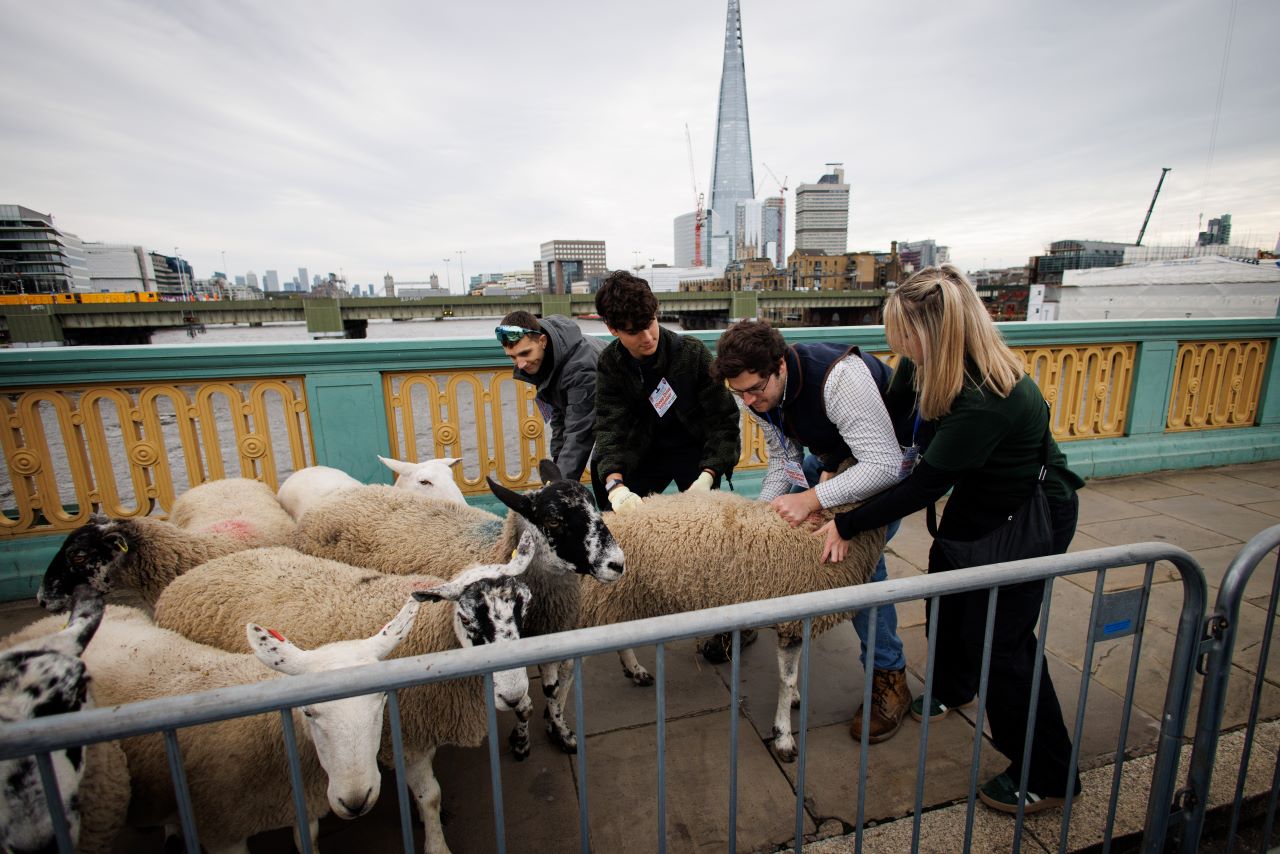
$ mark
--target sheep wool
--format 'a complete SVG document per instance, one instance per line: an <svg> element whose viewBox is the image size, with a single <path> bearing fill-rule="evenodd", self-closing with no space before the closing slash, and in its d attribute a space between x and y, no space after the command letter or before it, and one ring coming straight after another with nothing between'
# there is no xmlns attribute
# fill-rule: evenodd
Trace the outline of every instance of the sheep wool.
<svg viewBox="0 0 1280 854"><path fill-rule="evenodd" d="M198 532L221 534L244 541L245 548L285 544L293 529L294 521L268 486L258 481L245 478L226 478L210 481L193 487L176 499L168 518L175 525Z"/></svg>
<svg viewBox="0 0 1280 854"><path fill-rule="evenodd" d="M244 625L252 620L282 631L293 642L307 649L336 641L369 636L378 631L414 591L439 582L438 578L423 576L390 576L303 554L289 548L275 547L241 552L214 560L172 582L156 604L156 624L197 642L224 650L245 651ZM399 693L405 737L425 749L444 744L474 746L482 743L487 733L482 679L472 677L404 689ZM407 657L459 647L453 626L453 603L422 603L410 633L389 658ZM390 734L383 741L384 761L391 763Z"/></svg>
<svg viewBox="0 0 1280 854"><path fill-rule="evenodd" d="M638 511L606 516L608 526L626 554L628 571L613 585L581 584L582 626L593 626L861 584L870 578L884 546L884 529L865 532L853 539L847 558L839 564L820 563L822 540L814 535L817 526L809 522L793 529L768 504L717 490L709 493L661 495L646 498ZM776 626L781 643L799 640L803 623L795 621ZM848 613L815 617L812 630L815 636L849 617Z"/></svg>

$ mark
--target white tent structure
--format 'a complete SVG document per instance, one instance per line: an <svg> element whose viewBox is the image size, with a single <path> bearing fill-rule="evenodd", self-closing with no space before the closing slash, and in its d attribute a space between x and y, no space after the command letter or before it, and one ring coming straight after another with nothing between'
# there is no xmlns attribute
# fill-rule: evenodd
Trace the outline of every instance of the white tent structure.
<svg viewBox="0 0 1280 854"><path fill-rule="evenodd" d="M1029 294L1028 321L1181 318L1280 317L1280 270L1273 261L1249 262L1214 256L1199 257L1095 269L1065 271L1061 285L1035 285Z"/></svg>

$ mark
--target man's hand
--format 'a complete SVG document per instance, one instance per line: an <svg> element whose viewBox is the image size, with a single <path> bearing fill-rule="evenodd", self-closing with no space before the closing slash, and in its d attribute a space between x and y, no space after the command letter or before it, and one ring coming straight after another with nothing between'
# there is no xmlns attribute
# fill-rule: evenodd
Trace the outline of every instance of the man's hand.
<svg viewBox="0 0 1280 854"><path fill-rule="evenodd" d="M685 490L687 493L694 492L710 492L714 479L711 472L703 471L695 481Z"/></svg>
<svg viewBox="0 0 1280 854"><path fill-rule="evenodd" d="M819 483L823 483L829 480L835 476L835 473L824 470L820 474L819 479Z"/></svg>
<svg viewBox="0 0 1280 854"><path fill-rule="evenodd" d="M613 512L622 513L630 512L640 507L642 499L624 485L619 485L610 490L608 495Z"/></svg>
<svg viewBox="0 0 1280 854"><path fill-rule="evenodd" d="M794 528L804 522L811 513L820 510L821 506L814 489L809 489L799 493L784 494L772 500L771 507Z"/></svg>
<svg viewBox="0 0 1280 854"><path fill-rule="evenodd" d="M828 522L815 532L814 537L824 538L823 550L820 559L820 563L827 562L838 563L843 561L848 553L849 546L851 541L842 538L837 529L834 520Z"/></svg>

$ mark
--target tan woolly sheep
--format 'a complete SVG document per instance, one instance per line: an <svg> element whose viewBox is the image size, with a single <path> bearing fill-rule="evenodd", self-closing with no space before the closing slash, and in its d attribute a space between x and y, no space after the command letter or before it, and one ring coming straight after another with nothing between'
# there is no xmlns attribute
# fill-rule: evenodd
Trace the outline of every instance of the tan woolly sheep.
<svg viewBox="0 0 1280 854"><path fill-rule="evenodd" d="M533 536L526 533L509 564L473 567L446 584L425 576L390 576L281 548L253 550L218 559L172 582L155 607L157 623L195 640L228 650L243 647L243 622L250 613L274 624L302 643L318 644L362 635L380 623L389 605L403 600L407 591L428 588L431 594L456 600L455 606L425 606L394 657L408 657L455 648L517 639L529 598L528 588L514 575L526 569L533 552ZM404 688L399 694L408 786L415 796L426 831L427 851L446 850L439 818L440 791L430 764L439 745L476 746L486 737L486 706L480 678L473 677ZM494 674L495 705L501 709L529 703L524 668ZM383 740L383 764L391 765L390 737Z"/></svg>
<svg viewBox="0 0 1280 854"><path fill-rule="evenodd" d="M722 491L651 496L635 512L606 516L608 524L627 555L628 571L621 580L607 588L582 584L582 625L586 627L761 600L863 583L870 577L884 547L884 530L878 529L855 536L846 559L838 564L820 562L822 541L814 536L812 522L793 529L767 504ZM778 637L779 695L774 727L776 753L785 761L794 761L795 747L790 722L791 703L798 697L796 686L802 627L800 621L775 625ZM628 649L619 653L627 676L641 685L653 682ZM814 637L851 615L835 614L813 618Z"/></svg>
<svg viewBox="0 0 1280 854"><path fill-rule="evenodd" d="M196 532L221 534L243 541L243 548L260 547L285 544L294 527L294 521L269 487L258 481L245 478L227 478L205 482L193 487L176 499L167 520L176 525Z"/></svg>

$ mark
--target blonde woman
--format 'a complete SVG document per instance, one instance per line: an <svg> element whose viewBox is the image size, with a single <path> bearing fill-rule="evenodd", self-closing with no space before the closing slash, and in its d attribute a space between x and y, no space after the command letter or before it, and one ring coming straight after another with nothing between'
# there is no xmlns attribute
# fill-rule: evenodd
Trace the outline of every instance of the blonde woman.
<svg viewBox="0 0 1280 854"><path fill-rule="evenodd" d="M885 399L896 425L906 423L909 446L903 478L894 486L816 532L825 539L823 559L842 560L852 536L925 508L952 490L929 556L929 573L958 568L947 541L974 541L996 531L1031 500L1041 484L1048 509L1044 535L1032 554L1065 553L1075 530L1078 506L1075 492L1084 482L1069 469L1049 430L1049 409L1019 357L1004 343L972 286L958 269L947 265L921 270L890 295L885 305L885 330L891 348L902 356ZM1006 771L983 784L978 794L989 807L1016 813L1023 763L1029 767L1024 810L1034 812L1061 804L1067 787L1071 745L1047 668L1042 671L1030 756L1023 756L1036 646L1034 630L1040 611L1043 581L1002 587L998 593L986 710L995 746L1012 761ZM985 632L987 591L943 596L939 605L934 683L929 714L934 721L976 698ZM912 703L911 712L919 720L925 713L921 696ZM979 561L983 563L1029 556L1025 553ZM933 434L925 449L918 448L925 433ZM920 418L907 420L915 407ZM1078 792L1078 775L1070 784Z"/></svg>

